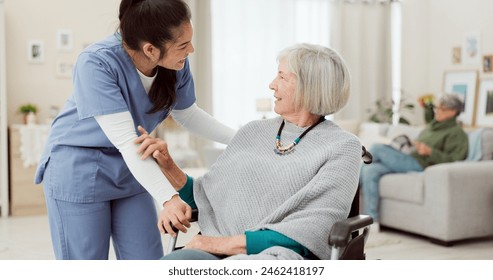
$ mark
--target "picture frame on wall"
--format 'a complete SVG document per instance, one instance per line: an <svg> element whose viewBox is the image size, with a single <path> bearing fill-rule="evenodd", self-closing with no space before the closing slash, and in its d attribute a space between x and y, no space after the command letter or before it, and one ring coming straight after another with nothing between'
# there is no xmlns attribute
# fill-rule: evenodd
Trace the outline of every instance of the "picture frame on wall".
<svg viewBox="0 0 493 280"><path fill-rule="evenodd" d="M493 60L493 55L484 55L483 58L483 72L486 73L493 72L493 64L492 66Z"/></svg>
<svg viewBox="0 0 493 280"><path fill-rule="evenodd" d="M69 61L58 61L56 64L56 69L55 74L56 72L56 77L61 78L71 78L72 76L73 67L73 63Z"/></svg>
<svg viewBox="0 0 493 280"><path fill-rule="evenodd" d="M464 103L464 107L463 112L459 115L458 120L462 122L465 126L473 126L475 119L475 109L477 86L478 75L477 71L473 70L467 70L463 71L445 71L444 75L443 86L443 93L454 93L460 96Z"/></svg>
<svg viewBox="0 0 493 280"><path fill-rule="evenodd" d="M74 45L73 34L72 30L68 29L61 29L57 30L57 50L63 52L69 52L73 50Z"/></svg>
<svg viewBox="0 0 493 280"><path fill-rule="evenodd" d="M465 34L464 35L464 39L462 49L462 59L465 64L472 64L479 65L480 63L481 55L480 57L481 51L480 47L481 45L480 36L480 32L478 31L474 31L476 32L469 32Z"/></svg>
<svg viewBox="0 0 493 280"><path fill-rule="evenodd" d="M452 50L452 63L455 64L460 64L461 62L462 52L462 48L460 47L453 47Z"/></svg>
<svg viewBox="0 0 493 280"><path fill-rule="evenodd" d="M40 63L44 62L44 42L40 40L29 40L27 44L27 56L28 62L33 63Z"/></svg>
<svg viewBox="0 0 493 280"><path fill-rule="evenodd" d="M476 125L479 126L493 127L493 79L481 79L478 95L478 102L476 120Z"/></svg>

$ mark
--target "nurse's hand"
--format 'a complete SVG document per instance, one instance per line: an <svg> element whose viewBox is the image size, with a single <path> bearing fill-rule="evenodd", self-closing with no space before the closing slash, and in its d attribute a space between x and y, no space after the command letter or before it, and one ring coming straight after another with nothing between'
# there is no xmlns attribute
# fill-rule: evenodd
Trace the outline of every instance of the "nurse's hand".
<svg viewBox="0 0 493 280"><path fill-rule="evenodd" d="M185 233L187 232L187 228L190 228L190 222L192 210L190 206L181 200L178 195L174 195L171 199L167 201L163 204L164 208L159 215L158 220L158 227L159 231L163 234L167 232L175 238L176 234L171 227L170 223L177 229Z"/></svg>

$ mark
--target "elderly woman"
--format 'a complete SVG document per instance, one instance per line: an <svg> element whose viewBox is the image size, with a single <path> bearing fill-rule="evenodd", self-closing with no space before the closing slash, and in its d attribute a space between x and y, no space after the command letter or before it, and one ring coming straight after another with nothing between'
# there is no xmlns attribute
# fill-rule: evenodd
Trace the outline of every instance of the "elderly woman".
<svg viewBox="0 0 493 280"><path fill-rule="evenodd" d="M139 140L144 157L151 155L158 161L164 174L175 184L181 198L190 205L199 209L199 224L202 234L196 236L182 249L167 255L163 259L216 259L228 257L236 259L327 259L331 256L328 241L329 231L334 223L347 217L358 185L361 145L357 137L343 130L324 116L336 113L347 103L350 91L350 75L342 58L334 51L325 47L307 44L299 44L282 51L278 57L278 73L270 85L276 99L274 111L281 116L272 119L252 121L240 129L213 166L203 177L193 180L176 167L163 144L144 133ZM163 220L157 225L170 231L169 222ZM186 228L175 221L170 221L179 229L185 232Z"/></svg>
<svg viewBox="0 0 493 280"><path fill-rule="evenodd" d="M373 156L373 163L370 165L363 165L361 168L361 181L364 207L364 213L373 217L375 224L378 223L379 190L378 187L380 178L385 174L394 173L418 172L422 171L427 167L436 164L464 160L468 152L468 138L466 134L457 122L457 117L462 111L463 103L456 94L445 94L440 98L438 106L435 109L435 114L434 118L420 134L414 143L414 151L408 155L396 150L388 145L380 144L376 144L371 147L370 151Z"/></svg>

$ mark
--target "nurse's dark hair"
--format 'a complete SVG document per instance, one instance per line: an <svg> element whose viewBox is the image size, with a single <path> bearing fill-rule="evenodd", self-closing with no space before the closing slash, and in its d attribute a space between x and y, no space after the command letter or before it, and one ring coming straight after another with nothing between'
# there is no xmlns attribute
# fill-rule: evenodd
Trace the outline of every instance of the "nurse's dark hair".
<svg viewBox="0 0 493 280"><path fill-rule="evenodd" d="M160 50L160 60L166 55L165 43L171 42L175 39L176 33L176 29L182 24L191 21L191 13L187 4L181 0L122 0L120 5L119 14L120 23L119 28L124 44L132 50L141 51L140 47L143 42L149 42ZM163 110L170 109L176 100L176 70L171 70L158 66L157 76L154 81L151 87L148 95L152 102L153 106L148 113L154 113Z"/></svg>

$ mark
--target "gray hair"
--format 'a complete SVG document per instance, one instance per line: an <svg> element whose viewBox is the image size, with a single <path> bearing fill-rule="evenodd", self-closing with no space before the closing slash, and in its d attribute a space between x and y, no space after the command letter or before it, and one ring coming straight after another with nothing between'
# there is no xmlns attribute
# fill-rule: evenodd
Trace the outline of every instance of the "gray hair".
<svg viewBox="0 0 493 280"><path fill-rule="evenodd" d="M457 94L443 94L439 100L439 105L447 108L456 111L456 116L457 116L463 111L464 107L464 103L462 99L462 97Z"/></svg>
<svg viewBox="0 0 493 280"><path fill-rule="evenodd" d="M310 113L323 116L333 114L345 106L349 98L350 92L350 74L342 57L332 49L318 45L302 43L287 48L281 51L277 58L279 62L282 59L286 59L287 67L297 78L297 86L295 90L295 107L308 110Z"/></svg>

